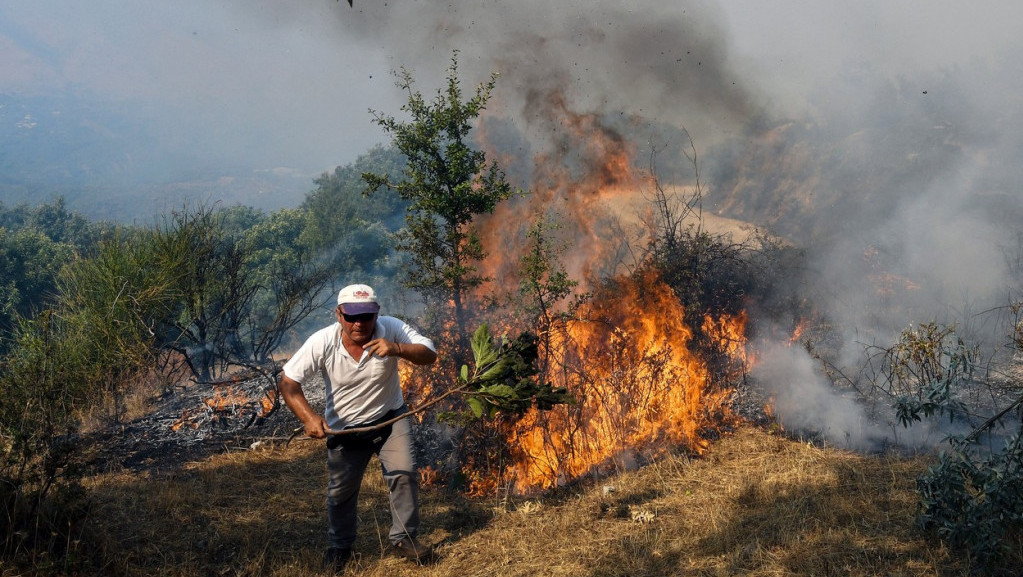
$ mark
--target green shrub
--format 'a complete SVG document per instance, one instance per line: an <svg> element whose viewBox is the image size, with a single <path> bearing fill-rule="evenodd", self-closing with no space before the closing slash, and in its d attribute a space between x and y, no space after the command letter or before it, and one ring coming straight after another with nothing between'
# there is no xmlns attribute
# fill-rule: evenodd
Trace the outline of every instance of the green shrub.
<svg viewBox="0 0 1023 577"><path fill-rule="evenodd" d="M920 525L970 554L982 570L993 572L1021 561L1019 547L1023 532L1023 452L1018 421L1023 396L1018 396L966 435L952 435L947 438L948 448L917 482L920 499ZM885 354L891 392L896 396L895 408L898 419L905 426L936 414L961 423L971 416L972 409L960 399L965 388L979 385L974 378L977 353L955 334L955 328L926 323L913 330L904 331L900 341ZM1005 445L993 447L994 433L999 428L1009 431ZM1014 383L1018 394L1020 383Z"/></svg>
<svg viewBox="0 0 1023 577"><path fill-rule="evenodd" d="M167 286L152 272L147 255L126 238L117 238L100 244L92 257L76 259L61 271L59 282L60 292L53 307L18 322L12 344L0 363L0 384L5 392L0 398L0 502L5 522L0 544L1 558L62 571L81 561L84 552L92 549L82 545L83 525L89 509L80 486L83 470L83 441L80 432L80 416L102 400L121 396L130 377L152 363L153 344L152 323L167 308ZM118 419L120 411L115 407L113 418Z"/></svg>
<svg viewBox="0 0 1023 577"><path fill-rule="evenodd" d="M932 530L955 546L967 550L977 561L979 566L990 570L1009 564L1023 532L1023 451L1021 437L1018 433L1011 437L1002 449L988 453L980 453L975 441L961 439L952 441L950 450L942 454L937 464L930 467L917 483L921 504L920 522L925 529Z"/></svg>
<svg viewBox="0 0 1023 577"><path fill-rule="evenodd" d="M88 392L92 384L81 377L86 373L80 365L86 343L62 337L58 328L60 324L52 313L48 312L20 324L15 346L0 367L0 377L5 393L0 398L0 504L4 518L0 554L4 559L37 566L68 558L72 544L78 541L79 528L87 508L79 486L81 475L81 456L76 409L88 400Z"/></svg>

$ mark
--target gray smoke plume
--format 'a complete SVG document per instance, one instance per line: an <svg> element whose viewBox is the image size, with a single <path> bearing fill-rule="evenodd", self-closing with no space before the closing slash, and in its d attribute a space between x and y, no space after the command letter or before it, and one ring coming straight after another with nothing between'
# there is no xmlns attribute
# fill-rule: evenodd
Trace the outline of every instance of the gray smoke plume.
<svg viewBox="0 0 1023 577"><path fill-rule="evenodd" d="M706 164L708 200L716 212L762 226L806 249L809 269L800 286L841 333L834 362L852 369L862 365L865 347L891 345L902 330L926 321L957 324L964 335L990 346L1006 335L1006 318L986 311L1003 310L1020 284L1019 217L1023 214L1017 158L1023 145L1018 51L966 65L914 68L893 51L887 60L869 61L894 43L878 34L878 52L839 62L827 79L800 94L801 101L772 102L772 96L794 94L735 53L727 12L714 3L636 2L543 3L526 1L457 3L357 3L355 12L341 11L337 20L345 33L380 47L393 65L413 71L424 94L431 94L457 48L462 77L481 82L493 71L501 74L490 115L504 120L506 156L523 161L514 171L536 180L529 163L541 157L569 160L568 147L585 147L571 131L579 115L590 115L597 125L636 141L647 135L637 125L673 126L694 136ZM903 432L871 421L860 404L832 390L815 360L801 348L765 342L756 375L774 394L779 418L792 427L819 431L834 444L863 449L894 440L934 440L932 432ZM853 27L886 29L866 8L854 12ZM812 45L788 55L822 71ZM633 152L649 143L633 142Z"/></svg>
<svg viewBox="0 0 1023 577"><path fill-rule="evenodd" d="M501 75L495 100L500 114L512 115L523 128L531 127L530 142L552 128L546 122L549 95L560 92L578 113L611 113L699 127L702 134L741 127L753 110L740 80L735 77L728 62L728 37L721 12L711 3L622 2L603 0L591 2L475 2L440 4L425 2L367 3L353 11L338 11L338 22L344 33L383 50L393 68L406 67L422 82L423 94L432 94L455 50L460 51L459 64L468 85L485 80L493 71Z"/></svg>
<svg viewBox="0 0 1023 577"><path fill-rule="evenodd" d="M928 321L955 326L957 334L980 347L982 364L1003 368L1012 363L1009 339L1014 327L1009 305L1020 298L1023 198L1018 189L1023 173L1013 158L1023 146L1019 131L1018 58L1006 54L968 68L920 72L913 83L904 78L874 85L851 110L829 109L827 101L817 103L826 114L750 129L747 142L732 150L732 160L716 167L714 183L721 210L750 221L764 223L807 249L809 269L802 281L840 337L832 361L856 378L870 362L869 355L892 345L903 331ZM799 387L778 391L794 416L818 415L833 441L859 447L892 441L928 443L941 438L924 424L914 430L865 430L862 410L836 398L825 411L801 401L826 398L827 381L810 386L805 370L811 358L803 351L764 347L782 359L765 358L763 377L777 387L796 382ZM816 393L785 394L809 385ZM990 93L979 94L981 85L993 88ZM793 369L787 378L779 366Z"/></svg>
<svg viewBox="0 0 1023 577"><path fill-rule="evenodd" d="M374 47L392 69L410 69L424 95L434 94L456 49L464 89L501 73L487 119L489 135L524 187L538 183L536 158L571 163L585 146L573 132L586 116L593 131L630 140L628 149L639 156L660 126L693 136L701 156L708 210L765 228L806 250L807 269L792 279L838 331L834 362L851 370L864 366L864 348L889 346L903 330L921 322L955 323L966 337L992 347L1008 332L1004 308L1019 291L1021 278L1021 170L1017 161L1023 148L1023 85L1019 41L1000 51L986 44L1005 38L1004 14L968 13L944 6L905 9L876 3L811 8L782 3L775 9L718 5L713 2L459 2L356 2L353 9L336 10L336 25L345 42ZM888 425L873 426L857 403L833 391L813 358L800 347L763 343L757 376L774 392L780 418L796 427L820 430L833 442L856 448L875 446L895 435ZM802 40L787 35L785 22L803 17ZM925 22L929 28L904 30L900 22ZM956 48L983 56L957 60ZM755 35L763 55L747 48ZM757 11L761 19L745 17L744 11ZM793 327L796 319L774 319Z"/></svg>

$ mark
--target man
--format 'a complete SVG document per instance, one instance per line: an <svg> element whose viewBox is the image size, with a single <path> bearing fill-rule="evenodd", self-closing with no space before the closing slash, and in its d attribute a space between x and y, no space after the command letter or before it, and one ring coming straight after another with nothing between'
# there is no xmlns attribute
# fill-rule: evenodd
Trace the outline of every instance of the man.
<svg viewBox="0 0 1023 577"><path fill-rule="evenodd" d="M389 536L394 551L415 561L424 560L425 549L415 540L419 527L418 484L412 452L411 426L408 419L400 419L392 425L368 434L335 434L342 429L372 426L407 412L400 386L398 359L404 359L418 365L433 364L437 357L433 342L399 319L377 315L380 309L375 291L366 284L354 284L340 290L336 312L337 322L314 333L284 366L279 388L287 405L302 422L307 436L318 439L328 438L327 466L329 475L327 492L328 542L325 564L329 570L339 570L350 559L356 538L358 493L365 470L373 453L378 455L390 493L392 524ZM302 390L302 384L321 373L325 384L326 405L323 417L312 409Z"/></svg>

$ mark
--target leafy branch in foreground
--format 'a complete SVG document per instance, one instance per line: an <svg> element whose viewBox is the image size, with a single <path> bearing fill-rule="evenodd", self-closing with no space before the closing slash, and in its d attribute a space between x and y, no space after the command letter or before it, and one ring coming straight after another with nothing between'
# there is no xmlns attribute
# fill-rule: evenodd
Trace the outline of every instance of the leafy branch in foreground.
<svg viewBox="0 0 1023 577"><path fill-rule="evenodd" d="M509 341L504 336L496 348L487 324L482 324L474 334L471 341L475 367L472 373L466 364L461 367L457 389L467 396L467 404L476 418L484 417L493 418L496 413L501 412L522 415L534 405L540 410L548 410L559 404L570 403L572 399L565 388L554 388L548 383L538 383L535 378L539 371L537 367L538 351L538 338L528 331Z"/></svg>
<svg viewBox="0 0 1023 577"><path fill-rule="evenodd" d="M500 412L521 416L533 406L540 410L548 410L559 404L571 403L573 399L564 387L555 388L548 383L538 383L535 378L539 371L537 367L538 352L537 337L526 331L510 341L504 336L496 346L488 326L485 322L474 333L471 340L471 346L474 358L474 368L470 369L468 365L462 365L454 387L442 394L426 401L408 412L372 426L347 428L341 431L330 431L332 435L357 434L384 428L404 418L420 413L454 395L465 396L469 414L474 418L492 418ZM440 420L452 422L465 420L466 411L447 411L440 414ZM303 431L305 427L297 427L287 442Z"/></svg>

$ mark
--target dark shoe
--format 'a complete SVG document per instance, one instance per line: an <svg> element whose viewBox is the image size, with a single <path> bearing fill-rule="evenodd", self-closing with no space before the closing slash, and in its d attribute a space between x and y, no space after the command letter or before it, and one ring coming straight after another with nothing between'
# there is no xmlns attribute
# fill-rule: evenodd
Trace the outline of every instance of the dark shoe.
<svg viewBox="0 0 1023 577"><path fill-rule="evenodd" d="M325 570L330 573L340 573L352 556L352 550L339 548L335 547L327 548L323 564Z"/></svg>
<svg viewBox="0 0 1023 577"><path fill-rule="evenodd" d="M410 560L421 564L429 561L432 557L432 551L427 547L421 544L416 539L406 536L397 542L393 543L393 548L396 553Z"/></svg>

